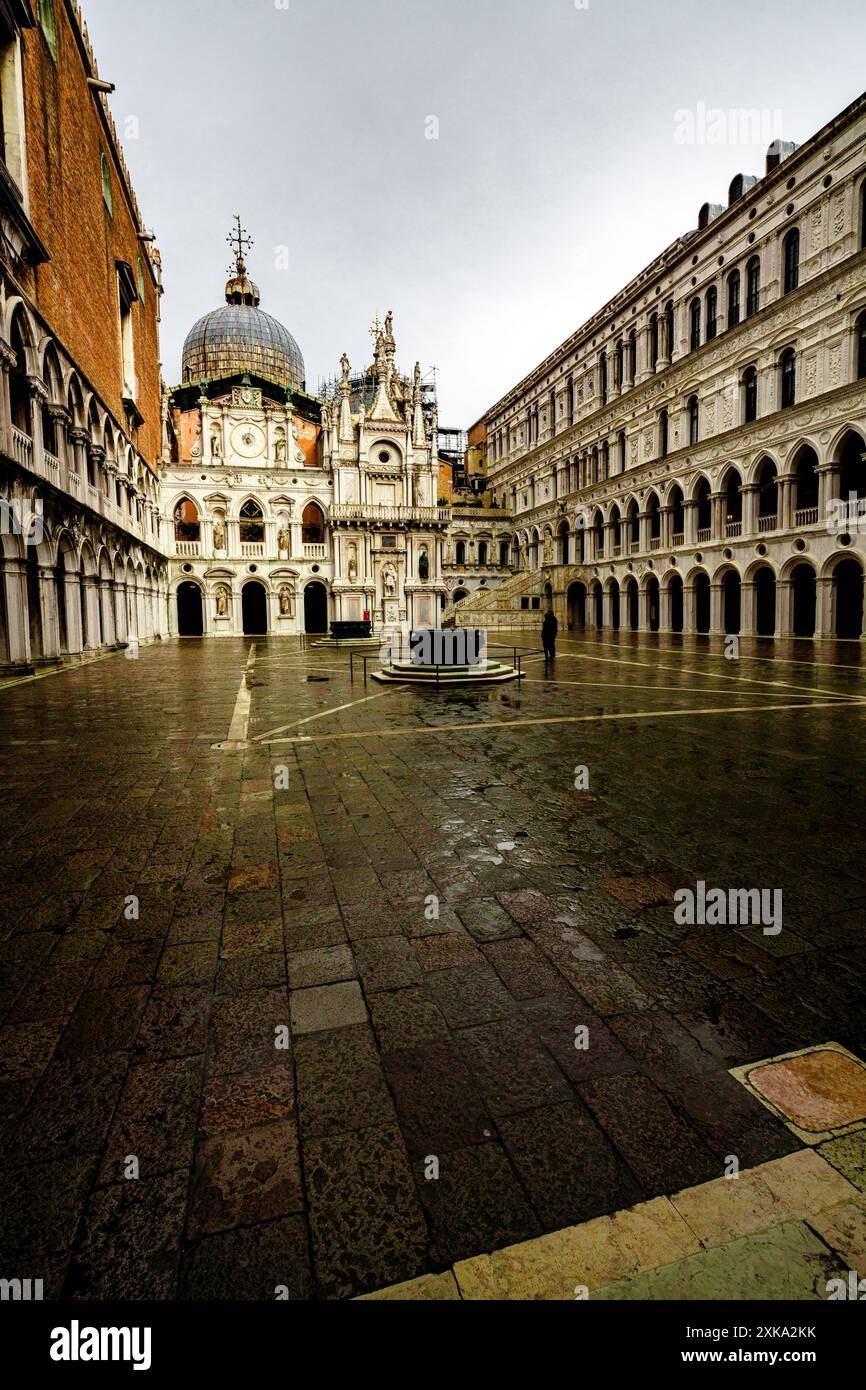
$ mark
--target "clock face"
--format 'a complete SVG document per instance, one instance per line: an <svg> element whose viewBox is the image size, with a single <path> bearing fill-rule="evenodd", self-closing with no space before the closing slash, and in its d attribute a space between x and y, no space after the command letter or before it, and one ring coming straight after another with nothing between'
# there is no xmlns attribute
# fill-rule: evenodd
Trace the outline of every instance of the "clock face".
<svg viewBox="0 0 866 1390"><path fill-rule="evenodd" d="M234 452L241 457L250 458L258 457L264 452L265 442L264 433L258 425L249 423L238 425L232 433L231 440Z"/></svg>

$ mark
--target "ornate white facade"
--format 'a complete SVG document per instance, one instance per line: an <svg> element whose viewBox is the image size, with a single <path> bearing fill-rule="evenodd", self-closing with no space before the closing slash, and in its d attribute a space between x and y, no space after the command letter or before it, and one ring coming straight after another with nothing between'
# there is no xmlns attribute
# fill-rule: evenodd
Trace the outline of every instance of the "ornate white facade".
<svg viewBox="0 0 866 1390"><path fill-rule="evenodd" d="M435 626L446 598L442 553L451 510L437 505L436 415L428 419L422 406L420 365L409 379L398 372L391 314L377 337L371 400L353 388L349 359L344 353L337 396L322 404L297 387L266 379L263 368L237 376L237 366L244 366L242 344L233 341L227 365L235 369L231 378L181 386L171 397L166 422L166 453L162 481L163 507L173 523L169 617L172 633L212 635L326 633L332 623L372 621L375 629L396 625ZM254 337L258 332L258 293L239 259L238 274L227 286L227 299L244 310L239 332Z"/></svg>
<svg viewBox="0 0 866 1390"><path fill-rule="evenodd" d="M763 178L739 175L731 183L727 208L704 204L697 229L677 240L487 414L491 487L506 498L514 520L520 573L483 601L471 596L455 609L457 622L531 622L533 609L551 603L567 626L745 634L860 637L863 631L863 575L866 552L866 434L866 97L860 98L802 147L772 145ZM838 502L849 508L840 526Z"/></svg>

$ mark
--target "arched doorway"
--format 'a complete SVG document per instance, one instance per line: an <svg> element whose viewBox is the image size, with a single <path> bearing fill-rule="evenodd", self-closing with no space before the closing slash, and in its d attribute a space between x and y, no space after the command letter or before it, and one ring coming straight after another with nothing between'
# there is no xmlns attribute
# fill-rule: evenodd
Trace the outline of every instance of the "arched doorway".
<svg viewBox="0 0 866 1390"><path fill-rule="evenodd" d="M177 604L178 632L181 637L200 637L204 634L202 591L196 583L187 581L179 585L177 592Z"/></svg>
<svg viewBox="0 0 866 1390"><path fill-rule="evenodd" d="M304 592L304 605L305 631L309 634L325 634L328 629L328 612L327 591L324 585L317 581L309 583ZM456 592L452 601L458 601Z"/></svg>
<svg viewBox="0 0 866 1390"><path fill-rule="evenodd" d="M620 588L617 580L612 580L610 584L609 594L610 598L610 620L612 630L619 631L620 625Z"/></svg>
<svg viewBox="0 0 866 1390"><path fill-rule="evenodd" d="M628 626L633 631L637 630L639 623L639 600L637 582L633 579L628 581L625 587L628 619Z"/></svg>
<svg viewBox="0 0 866 1390"><path fill-rule="evenodd" d="M603 591L600 583L596 582L593 588L593 599L594 621L596 629L602 629L603 625Z"/></svg>
<svg viewBox="0 0 866 1390"><path fill-rule="evenodd" d="M242 593L242 603L243 631L245 635L254 636L266 635L268 631L267 591L262 583L256 580L245 583Z"/></svg>
<svg viewBox="0 0 866 1390"><path fill-rule="evenodd" d="M741 623L741 584L739 575L736 571L730 570L725 574L723 582L724 626L726 634L739 634Z"/></svg>
<svg viewBox="0 0 866 1390"><path fill-rule="evenodd" d="M451 603L456 604L464 599L469 595L465 589L458 588L453 593L451 597Z"/></svg>
<svg viewBox="0 0 866 1390"><path fill-rule="evenodd" d="M680 576L676 575L671 578L668 589L670 608L670 627L672 632L682 633L684 624L683 582Z"/></svg>
<svg viewBox="0 0 866 1390"><path fill-rule="evenodd" d="M756 631L759 636L771 637L775 635L776 625L776 582L774 572L767 566L763 566L756 573L754 582L755 602L755 619Z"/></svg>
<svg viewBox="0 0 866 1390"><path fill-rule="evenodd" d="M695 609L695 628L697 633L709 633L711 616L710 591L710 583L709 576L704 573L700 573L695 576L694 587Z"/></svg>
<svg viewBox="0 0 866 1390"><path fill-rule="evenodd" d="M816 608L816 574L809 564L800 564L795 567L792 576L793 606L793 630L796 637L813 637L815 630Z"/></svg>
<svg viewBox="0 0 866 1390"><path fill-rule="evenodd" d="M660 625L660 593L658 580L654 577L649 579L646 589L649 619L649 627L651 632L658 632Z"/></svg>
<svg viewBox="0 0 866 1390"><path fill-rule="evenodd" d="M586 624L586 586L582 583L576 582L569 586L567 597L568 615L568 626L570 630L576 629L584 632Z"/></svg>
<svg viewBox="0 0 866 1390"><path fill-rule="evenodd" d="M833 575L833 587L835 626L835 635L839 638L861 638L863 626L863 572L858 562L853 559L845 559L836 566Z"/></svg>

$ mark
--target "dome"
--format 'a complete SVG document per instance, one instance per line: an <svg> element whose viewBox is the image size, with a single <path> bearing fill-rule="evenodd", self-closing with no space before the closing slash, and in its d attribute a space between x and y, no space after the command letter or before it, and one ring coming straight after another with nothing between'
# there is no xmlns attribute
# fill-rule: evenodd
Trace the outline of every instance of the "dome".
<svg viewBox="0 0 866 1390"><path fill-rule="evenodd" d="M250 374L284 387L302 389L305 379L304 361L297 342L285 327L259 307L260 297L258 288L247 276L243 261L238 258L237 273L226 283L226 305L207 313L194 325L184 344L182 362L183 382L214 381L235 375Z"/></svg>

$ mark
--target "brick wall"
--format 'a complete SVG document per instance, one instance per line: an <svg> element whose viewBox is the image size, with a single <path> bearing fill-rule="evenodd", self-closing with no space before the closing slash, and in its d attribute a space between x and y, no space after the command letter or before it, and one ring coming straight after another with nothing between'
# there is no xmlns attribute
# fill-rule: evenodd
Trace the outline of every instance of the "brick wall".
<svg viewBox="0 0 866 1390"><path fill-rule="evenodd" d="M27 288L39 310L99 396L124 428L128 428L122 401L123 382L116 261L126 261L137 281L139 259L143 268L144 299L132 308L138 409L145 420L134 441L145 460L154 465L160 454L158 296L146 249L138 240L136 219L129 204L111 141L101 117L101 98L88 87L85 61L76 36L77 25L64 0L54 0L57 34L56 63L38 25L24 35L24 91L31 220L52 258L31 272ZM101 155L104 150L109 162L113 209L110 214L103 197Z"/></svg>

